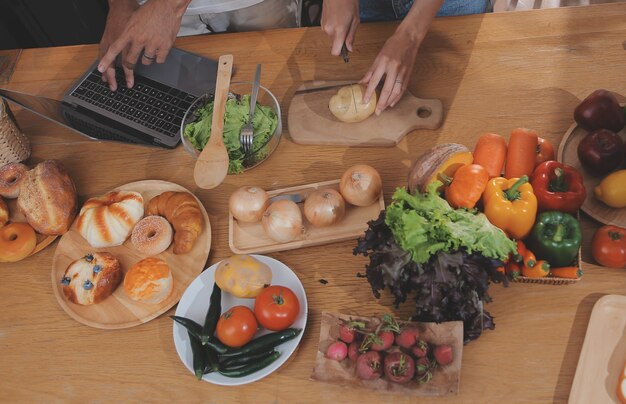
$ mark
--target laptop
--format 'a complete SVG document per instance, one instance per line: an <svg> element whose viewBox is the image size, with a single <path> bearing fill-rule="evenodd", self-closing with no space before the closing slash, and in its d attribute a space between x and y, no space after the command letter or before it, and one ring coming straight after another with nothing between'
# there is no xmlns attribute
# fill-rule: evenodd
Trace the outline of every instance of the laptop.
<svg viewBox="0 0 626 404"><path fill-rule="evenodd" d="M180 141L180 126L184 115L190 105L198 98L214 88L217 71L217 62L177 48L172 48L164 64L153 63L149 67L138 63L135 70L135 85L131 88L126 88L124 73L120 66L116 67L117 91L111 92L97 70L98 60L70 88L60 101L48 98L8 90L0 89L0 96L17 104L45 118L58 123L92 139L117 141L170 148L174 148Z"/></svg>

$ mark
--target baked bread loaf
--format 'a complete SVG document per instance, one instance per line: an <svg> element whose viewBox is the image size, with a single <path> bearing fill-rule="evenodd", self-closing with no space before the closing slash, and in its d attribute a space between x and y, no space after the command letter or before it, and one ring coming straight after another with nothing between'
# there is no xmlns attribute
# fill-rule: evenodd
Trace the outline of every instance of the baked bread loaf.
<svg viewBox="0 0 626 404"><path fill-rule="evenodd" d="M177 192L167 191L153 198L149 202L147 212L148 215L160 215L165 217L174 228L174 245L173 250L174 254L185 254L191 250L197 238L202 231L204 224L203 214L199 205L195 197L191 194L187 192Z"/></svg>
<svg viewBox="0 0 626 404"><path fill-rule="evenodd" d="M145 303L152 304L158 304L167 298L170 294L173 288L173 279L171 271L169 267L165 261L154 257L149 257L138 262L129 269L124 278L124 290L131 299Z"/></svg>
<svg viewBox="0 0 626 404"><path fill-rule="evenodd" d="M39 233L45 235L62 235L69 229L76 215L77 207L77 192L73 182L60 162L53 160L48 160L38 164L35 168L27 172L20 186L20 191L17 201L19 209L25 216L29 224Z"/></svg>
<svg viewBox="0 0 626 404"><path fill-rule="evenodd" d="M63 285L63 294L73 303L84 305L89 305L100 302L113 293L121 281L123 276L120 263L116 257L107 252L96 252L85 256L71 263L69 267L67 268L61 281Z"/></svg>
<svg viewBox="0 0 626 404"><path fill-rule="evenodd" d="M0 227L4 226L8 221L9 219L9 213L8 206L2 197L0 197Z"/></svg>
<svg viewBox="0 0 626 404"><path fill-rule="evenodd" d="M101 248L121 245L129 236L136 223L144 216L144 201L141 193L129 191L118 191L108 193L100 197L90 199L85 202L80 211L77 223L77 229L93 248Z"/></svg>

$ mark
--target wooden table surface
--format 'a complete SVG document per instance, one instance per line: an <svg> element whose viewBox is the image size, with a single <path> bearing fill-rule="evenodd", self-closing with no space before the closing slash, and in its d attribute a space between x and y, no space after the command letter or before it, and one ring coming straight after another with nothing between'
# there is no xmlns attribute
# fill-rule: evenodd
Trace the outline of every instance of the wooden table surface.
<svg viewBox="0 0 626 404"><path fill-rule="evenodd" d="M54 296L49 275L56 242L42 252L16 264L1 264L0 301L0 381L1 401L100 401L317 402L333 400L343 402L510 402L564 402L568 397L592 308L601 295L626 293L626 271L593 266L587 247L596 223L584 217L584 279L576 285L560 286L513 284L506 288L493 284L489 290L494 301L485 307L494 315L497 327L464 347L460 395L446 398L416 399L346 389L309 380L315 357L322 311L369 315L392 311L389 295L377 302L365 280L355 276L364 269L365 258L352 256L353 241L270 254L296 271L306 289L309 306L308 326L295 357L283 368L261 381L241 387L222 387L196 381L178 358L173 344L172 321L165 315L135 328L108 331L87 327L73 320L61 309ZM358 148L299 146L290 141L287 127L278 148L268 161L244 175L230 176L215 190L196 189L192 176L194 161L182 147L166 150L131 145L90 141L25 111L15 109L18 122L32 141L31 165L49 158L59 159L69 171L79 191L80 202L121 185L143 179L173 181L193 191L205 205L211 219L213 243L207 266L231 255L228 246L227 200L232 191L241 185L259 185L267 190L339 178L348 165L368 162L381 172L387 202L397 186L404 186L410 162L436 143L459 142L472 148L481 132L492 131L507 136L514 127L531 127L557 145L572 122L572 111L579 101L598 87L626 95L624 68L626 64L626 3L585 7L436 19L419 53L410 90L421 98L441 98L445 111L445 123L437 131L415 131L394 148ZM294 91L305 79L355 80L361 78L396 23L361 25L349 65L329 55L329 41L318 27L184 38L177 41L177 46L216 59L223 53L233 53L237 70L232 80L249 80L257 63L263 63L262 83L276 95L283 109L283 123ZM97 56L96 45L24 50L8 88L58 98ZM412 314L413 306L409 302L394 313L404 317Z"/></svg>

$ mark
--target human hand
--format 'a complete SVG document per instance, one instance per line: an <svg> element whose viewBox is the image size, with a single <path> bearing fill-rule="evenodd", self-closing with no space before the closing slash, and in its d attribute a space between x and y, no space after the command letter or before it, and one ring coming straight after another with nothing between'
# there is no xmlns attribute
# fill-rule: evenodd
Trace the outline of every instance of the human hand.
<svg viewBox="0 0 626 404"><path fill-rule="evenodd" d="M102 59L109 49L112 43L119 38L132 14L139 6L136 0L120 0L109 2L109 11L105 27L99 46L99 59ZM114 66L110 65L102 72L102 80L108 83L111 91L117 91L117 83L115 79L115 71ZM126 54L126 48L122 50L122 57L125 58Z"/></svg>
<svg viewBox="0 0 626 404"><path fill-rule="evenodd" d="M118 54L122 53L122 62L128 87L132 87L134 83L133 71L140 56L144 65L150 65L155 59L157 63L163 63L176 38L179 29L182 16L190 0L150 0L131 14L121 33L109 47L105 54L101 59L98 68L99 72L104 72L111 68Z"/></svg>
<svg viewBox="0 0 626 404"><path fill-rule="evenodd" d="M375 91L377 86L385 75L384 84L378 99L375 113L378 115L389 106L394 107L406 90L408 85L415 61L419 45L414 42L414 40L400 32L396 31L386 42L374 61L372 65L360 82L367 84L367 88L363 98L363 102L367 103Z"/></svg>
<svg viewBox="0 0 626 404"><path fill-rule="evenodd" d="M347 49L351 52L353 48L353 44L359 22L359 0L328 0L323 2L322 14L320 24L323 31L330 37L332 42L331 49L331 55L336 56L340 55L341 50L345 42Z"/></svg>

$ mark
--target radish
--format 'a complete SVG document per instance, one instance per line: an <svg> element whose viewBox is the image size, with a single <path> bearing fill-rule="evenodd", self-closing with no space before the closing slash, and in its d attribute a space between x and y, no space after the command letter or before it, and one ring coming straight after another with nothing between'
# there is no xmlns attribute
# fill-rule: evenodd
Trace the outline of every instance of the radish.
<svg viewBox="0 0 626 404"><path fill-rule="evenodd" d="M348 355L349 359L355 362L356 362L358 358L361 354L359 351L359 348L360 344L356 341L349 344L348 349Z"/></svg>
<svg viewBox="0 0 626 404"><path fill-rule="evenodd" d="M453 356L452 347L448 345L440 345L436 346L433 352L435 359L440 366L445 366L449 364L453 361Z"/></svg>
<svg viewBox="0 0 626 404"><path fill-rule="evenodd" d="M430 360L425 356L417 359L415 363L416 367L416 373L418 377L420 377L424 375L429 371L430 365Z"/></svg>
<svg viewBox="0 0 626 404"><path fill-rule="evenodd" d="M420 335L420 331L417 328L409 327L402 330L395 338L395 344L403 348L408 349L415 345Z"/></svg>
<svg viewBox="0 0 626 404"><path fill-rule="evenodd" d="M346 324L342 324L340 328L339 333L339 338L343 341L348 344L352 343L355 339L356 337L356 333L355 329Z"/></svg>
<svg viewBox="0 0 626 404"><path fill-rule="evenodd" d="M411 351L415 357L420 358L427 356L429 348L428 344L426 341L422 340L417 340L416 345L412 347Z"/></svg>
<svg viewBox="0 0 626 404"><path fill-rule="evenodd" d="M364 380L373 380L381 377L382 373L382 358L380 353L376 351L368 351L358 357L356 364L356 372L358 377Z"/></svg>
<svg viewBox="0 0 626 404"><path fill-rule="evenodd" d="M384 364L384 373L388 380L397 383L405 383L409 381L413 378L416 369L414 361L410 356L398 351L389 354L385 357Z"/></svg>
<svg viewBox="0 0 626 404"><path fill-rule="evenodd" d="M341 341L337 341L331 344L330 344L326 352L326 357L333 360L340 361L346 358L348 353L348 349L345 343Z"/></svg>
<svg viewBox="0 0 626 404"><path fill-rule="evenodd" d="M393 344L395 339L393 331L379 331L377 335L371 334L367 336L370 337L371 335L371 342L370 349L374 351L384 351L390 348Z"/></svg>

